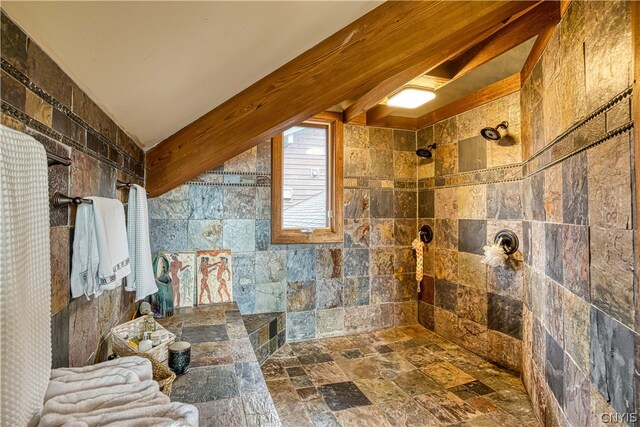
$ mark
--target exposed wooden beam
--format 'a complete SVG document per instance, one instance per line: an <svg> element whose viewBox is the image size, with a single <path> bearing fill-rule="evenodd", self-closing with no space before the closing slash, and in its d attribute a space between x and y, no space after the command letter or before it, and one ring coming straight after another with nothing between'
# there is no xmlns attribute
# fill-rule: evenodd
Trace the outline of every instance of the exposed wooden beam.
<svg viewBox="0 0 640 427"><path fill-rule="evenodd" d="M636 207L640 205L640 191L638 191L638 185L640 182L640 144L640 2L634 1L630 2L631 12L632 43L633 49L633 84L632 107L632 118L634 125L633 131L634 157L634 167ZM636 249L636 265L640 265L640 250ZM637 230L640 225L640 215L635 216ZM636 331L640 326L640 319L636 318ZM637 302L637 308L640 308L640 298ZM636 244L640 247L640 243Z"/></svg>
<svg viewBox="0 0 640 427"><path fill-rule="evenodd" d="M557 1L550 1L546 0L537 5L525 14L514 20L506 26L462 54L430 71L428 75L449 76L447 84L467 74L471 71L537 35L555 27L561 20L561 3ZM375 126L385 122L385 117L397 113L398 109L382 105L378 105L366 113L366 124Z"/></svg>
<svg viewBox="0 0 640 427"><path fill-rule="evenodd" d="M372 125L377 122L392 114L401 109L381 104L380 104L366 112L366 119L367 125Z"/></svg>
<svg viewBox="0 0 640 427"><path fill-rule="evenodd" d="M442 52L445 53L442 60L435 64L428 58L427 58L411 67L403 70L372 88L358 99L343 112L343 121L346 123L352 123L358 116L374 107L385 97L403 85L425 73L436 68L482 41L489 37L529 10L539 2L535 1L530 3L518 13L511 16L511 17L492 26L487 26L485 31L484 31L469 38L470 34L460 34L464 39L464 43L458 43L455 45L441 46ZM436 77L450 78L452 73L445 67L440 69L432 74ZM438 26L443 21L438 20Z"/></svg>
<svg viewBox="0 0 640 427"><path fill-rule="evenodd" d="M495 26L536 3L531 1L465 2L433 1L427 2L386 2L233 97L154 147L147 154L147 187L152 196L160 195L247 150L278 133L344 100L369 91L383 82L398 76L409 76L405 82L420 74L415 65L421 65L426 69L433 68Z"/></svg>
<svg viewBox="0 0 640 427"><path fill-rule="evenodd" d="M558 24L561 18L560 2L547 0L539 4L524 15L516 19L508 25L483 41L447 63L443 65L449 73L454 72L451 81L458 79L478 67L534 37L543 31Z"/></svg>
<svg viewBox="0 0 640 427"><path fill-rule="evenodd" d="M355 117L351 120L350 124L359 125L366 125L367 123L366 113L361 113L361 114ZM344 113L343 115L343 122L344 120Z"/></svg>
<svg viewBox="0 0 640 427"><path fill-rule="evenodd" d="M379 119L375 121L367 122L367 126L390 128L396 129L417 130L417 118L409 117L389 115Z"/></svg>
<svg viewBox="0 0 640 427"><path fill-rule="evenodd" d="M556 30L556 26L552 26L542 31L538 36L525 62L521 71L521 83L524 84L527 79L533 70L533 69L543 53L546 46Z"/></svg>
<svg viewBox="0 0 640 427"><path fill-rule="evenodd" d="M492 101L520 90L520 74L517 73L513 75L477 91L460 99L426 114L417 119L417 128L421 129L438 122L461 113L480 106Z"/></svg>
<svg viewBox="0 0 640 427"><path fill-rule="evenodd" d="M449 83L467 74L476 68L530 39L546 29L556 25L560 20L560 2L547 0L540 3L525 13L509 22L505 26L467 50L450 60L429 71L429 75L447 78ZM358 109L362 108L367 98L363 97L347 109L343 116L345 120L354 119L353 115ZM371 110L376 110L373 114L373 122L378 122L395 110L381 109L375 105ZM367 124L370 120L367 111Z"/></svg>

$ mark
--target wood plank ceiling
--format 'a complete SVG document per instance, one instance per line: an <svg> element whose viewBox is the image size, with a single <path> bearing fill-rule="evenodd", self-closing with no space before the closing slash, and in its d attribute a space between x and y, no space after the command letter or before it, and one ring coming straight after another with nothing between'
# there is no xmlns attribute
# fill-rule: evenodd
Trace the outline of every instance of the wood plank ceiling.
<svg viewBox="0 0 640 427"><path fill-rule="evenodd" d="M423 2L388 2L383 4L198 119L147 152L147 186L152 196L157 196L193 178L298 123L345 100L360 96L354 104L345 110L344 117L347 122L362 122L392 127L415 128L430 121L424 117L416 118L393 115L394 110L386 106L378 106L381 100L407 83L431 70L429 75L444 82L454 80L510 48L519 40L523 41L556 24L560 20L558 3L553 1L450 2L444 1ZM502 82L501 88L513 86L514 77Z"/></svg>

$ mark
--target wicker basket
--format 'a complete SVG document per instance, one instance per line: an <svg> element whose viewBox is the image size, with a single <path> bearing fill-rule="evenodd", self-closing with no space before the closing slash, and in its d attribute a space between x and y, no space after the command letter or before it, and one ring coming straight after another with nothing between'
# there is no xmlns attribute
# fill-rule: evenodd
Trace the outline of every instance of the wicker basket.
<svg viewBox="0 0 640 427"><path fill-rule="evenodd" d="M176 374L150 354L146 353L139 353L138 356L143 357L151 361L152 364L153 378L159 385L160 389L165 395L169 396L171 392L172 384L176 378Z"/></svg>
<svg viewBox="0 0 640 427"><path fill-rule="evenodd" d="M113 351L119 356L135 356L143 354L129 344L128 339L140 333L144 330L144 317L140 317L129 322L118 325L111 329L111 340ZM168 358L168 346L175 341L175 334L168 331L156 322L156 330L164 330L166 333L165 337L160 344L154 347L147 352L160 362L165 362Z"/></svg>

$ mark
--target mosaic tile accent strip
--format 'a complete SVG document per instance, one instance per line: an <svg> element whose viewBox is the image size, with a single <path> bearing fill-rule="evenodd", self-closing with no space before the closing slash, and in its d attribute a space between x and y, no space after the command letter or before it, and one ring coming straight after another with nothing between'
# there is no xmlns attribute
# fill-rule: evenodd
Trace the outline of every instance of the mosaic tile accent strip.
<svg viewBox="0 0 640 427"><path fill-rule="evenodd" d="M628 131L634 127L632 122L624 123L614 129L607 130L605 123L605 117L607 113L615 109L617 105L626 101L632 94L632 88L629 87L580 121L568 129L555 139L547 146L533 155L523 166L523 171L525 178L532 175L583 151L602 143Z"/></svg>
<svg viewBox="0 0 640 427"><path fill-rule="evenodd" d="M11 65L4 57L0 62L0 68L25 86L30 91L49 104L57 111L61 113L78 126L87 132L86 146L72 139L53 129L51 124L44 124L24 113L3 99L1 106L2 112L31 128L36 130L52 139L90 154L104 162L118 168L122 168L126 171L142 179L144 175L144 166L140 161L140 157L132 158L129 153L117 145L115 138L111 140L102 135L76 114L34 83L24 74Z"/></svg>

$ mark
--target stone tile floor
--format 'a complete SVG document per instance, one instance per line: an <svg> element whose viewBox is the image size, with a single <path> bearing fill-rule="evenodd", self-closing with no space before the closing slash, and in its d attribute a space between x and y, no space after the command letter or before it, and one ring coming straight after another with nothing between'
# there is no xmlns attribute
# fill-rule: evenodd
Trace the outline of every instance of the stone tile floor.
<svg viewBox="0 0 640 427"><path fill-rule="evenodd" d="M511 426L539 426L520 378L490 363L418 325L414 325L361 334L286 344L261 366L268 388L284 426Z"/></svg>

